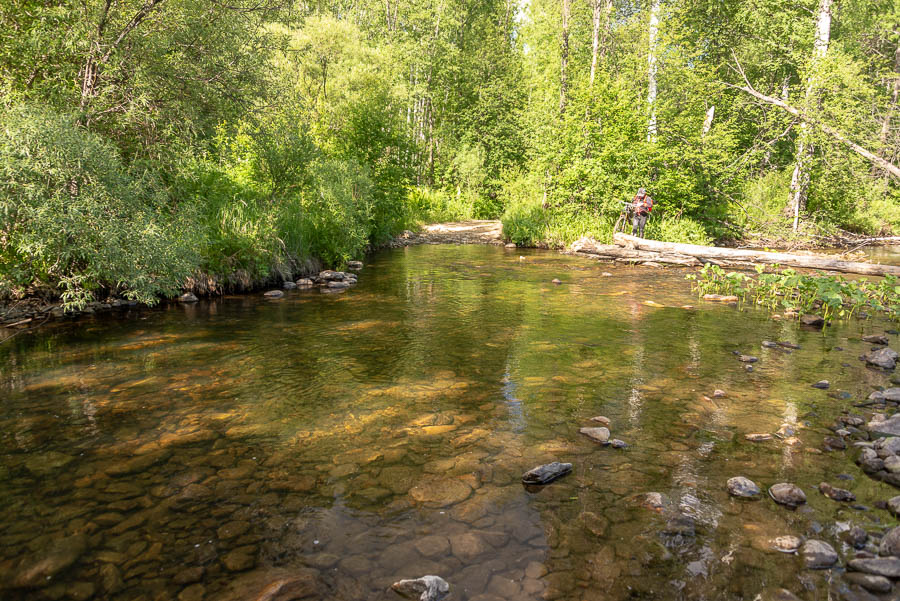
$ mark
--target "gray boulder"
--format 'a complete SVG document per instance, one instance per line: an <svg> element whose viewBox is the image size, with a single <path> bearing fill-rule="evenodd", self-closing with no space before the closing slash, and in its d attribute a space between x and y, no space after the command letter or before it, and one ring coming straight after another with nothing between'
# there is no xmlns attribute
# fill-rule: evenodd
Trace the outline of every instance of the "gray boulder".
<svg viewBox="0 0 900 601"><path fill-rule="evenodd" d="M733 496L745 498L752 498L758 496L761 492L758 486L751 480L742 476L737 476L729 479L726 484L726 487L729 493Z"/></svg>
<svg viewBox="0 0 900 601"><path fill-rule="evenodd" d="M523 484L530 485L540 485L547 484L561 477L566 475L572 471L572 463L567 463L553 462L551 463L538 466L522 475L522 480Z"/></svg>
<svg viewBox="0 0 900 601"><path fill-rule="evenodd" d="M791 483L779 483L770 487L768 492L771 498L778 503L791 507L796 507L806 502L806 497L804 492L797 486Z"/></svg>
<svg viewBox="0 0 900 601"><path fill-rule="evenodd" d="M896 363L898 358L898 353L892 349L886 347L877 350L871 351L863 356L863 358L867 364L882 368L888 370L892 370L896 367Z"/></svg>
<svg viewBox="0 0 900 601"><path fill-rule="evenodd" d="M579 429L580 433L597 442L604 444L608 443L610 435L609 429L605 427L584 427Z"/></svg>
<svg viewBox="0 0 900 601"><path fill-rule="evenodd" d="M800 553L804 560L805 567L809 569L827 569L832 567L838 562L838 554L830 544L820 540L810 539L805 542L800 549Z"/></svg>

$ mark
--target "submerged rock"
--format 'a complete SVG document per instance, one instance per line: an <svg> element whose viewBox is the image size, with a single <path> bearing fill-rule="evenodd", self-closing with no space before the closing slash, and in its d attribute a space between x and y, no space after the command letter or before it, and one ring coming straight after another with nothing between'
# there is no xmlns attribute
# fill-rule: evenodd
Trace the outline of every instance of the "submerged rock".
<svg viewBox="0 0 900 601"><path fill-rule="evenodd" d="M768 433L750 433L745 435L745 439L752 442L758 442L769 441L773 439L773 435Z"/></svg>
<svg viewBox="0 0 900 601"><path fill-rule="evenodd" d="M884 335L868 335L862 337L862 341L874 344L881 345L888 345L889 341L888 337Z"/></svg>
<svg viewBox="0 0 900 601"><path fill-rule="evenodd" d="M301 278L295 282L298 288L310 288L315 285L312 279L308 278Z"/></svg>
<svg viewBox="0 0 900 601"><path fill-rule="evenodd" d="M892 578L900 578L900 558L894 557L880 557L876 558L870 558L854 559L848 562L848 566L851 570Z"/></svg>
<svg viewBox="0 0 900 601"><path fill-rule="evenodd" d="M900 526L894 528L884 535L879 546L879 553L882 555L900 557Z"/></svg>
<svg viewBox="0 0 900 601"><path fill-rule="evenodd" d="M892 387L887 389L873 392L869 395L868 399L871 400L886 401L900 403L900 387Z"/></svg>
<svg viewBox="0 0 900 601"><path fill-rule="evenodd" d="M811 385L813 388L822 389L828 389L830 386L830 382L827 380L821 380Z"/></svg>
<svg viewBox="0 0 900 601"><path fill-rule="evenodd" d="M738 354L738 360L744 363L754 363L758 361L758 358L754 356L742 354Z"/></svg>
<svg viewBox="0 0 900 601"><path fill-rule="evenodd" d="M889 592L892 588L892 584L890 580L882 576L861 573L859 572L850 572L843 575L844 580L852 584L858 585L870 591L877 593L884 593Z"/></svg>
<svg viewBox="0 0 900 601"><path fill-rule="evenodd" d="M264 296L268 298L280 298L284 296L284 292L281 290L270 290L266 292L265 291Z"/></svg>
<svg viewBox="0 0 900 601"><path fill-rule="evenodd" d="M900 436L900 414L896 414L889 418L880 420L872 419L866 426L869 431L875 433L893 436Z"/></svg>
<svg viewBox="0 0 900 601"><path fill-rule="evenodd" d="M780 347L794 350L798 350L802 348L798 345L794 343L787 341L778 341L777 343Z"/></svg>
<svg viewBox="0 0 900 601"><path fill-rule="evenodd" d="M445 580L438 576L432 575L427 575L420 578L412 580L412 579L401 580L391 585L391 588L401 596L411 599L416 599L419 601L440 601L446 597L450 591L450 586Z"/></svg>
<svg viewBox="0 0 900 601"><path fill-rule="evenodd" d="M590 419L590 421L597 422L602 424L605 426L609 426L611 422L610 419L604 416L595 416Z"/></svg>
<svg viewBox="0 0 900 601"><path fill-rule="evenodd" d="M522 482L527 485L540 485L547 484L561 477L566 475L572 471L572 463L567 463L553 462L551 463L538 466L523 474L522 478Z"/></svg>
<svg viewBox="0 0 900 601"><path fill-rule="evenodd" d="M286 290L291 290L297 288L297 284L295 282L291 281L284 281L282 287Z"/></svg>
<svg viewBox="0 0 900 601"><path fill-rule="evenodd" d="M619 439L613 439L609 441L609 444L612 448L619 449L627 448L628 444L623 441Z"/></svg>
<svg viewBox="0 0 900 601"><path fill-rule="evenodd" d="M833 500L841 502L848 502L855 501L856 499L855 495L848 490L835 487L826 482L819 483L819 491L825 496Z"/></svg>
<svg viewBox="0 0 900 601"><path fill-rule="evenodd" d="M730 495L745 498L750 498L759 495L761 491L757 485L751 480L742 476L737 476L729 479L726 484L727 489Z"/></svg>
<svg viewBox="0 0 900 601"><path fill-rule="evenodd" d="M820 327L824 326L825 322L824 318L820 316L811 314L805 314L800 317L800 322L805 325L815 327Z"/></svg>
<svg viewBox="0 0 900 601"><path fill-rule="evenodd" d="M791 483L779 483L770 487L768 491L770 497L778 503L791 507L796 507L806 502L806 497L804 492L797 486Z"/></svg>
<svg viewBox="0 0 900 601"><path fill-rule="evenodd" d="M22 559L17 567L12 570L7 582L0 582L0 590L7 588L34 588L43 586L57 574L75 563L88 548L88 537L84 534L78 534L70 537L53 541L44 549Z"/></svg>
<svg viewBox="0 0 900 601"><path fill-rule="evenodd" d="M892 370L896 367L896 363L898 358L898 353L892 349L885 347L868 353L863 355L863 359L867 364L882 368L883 369Z"/></svg>
<svg viewBox="0 0 900 601"><path fill-rule="evenodd" d="M602 427L584 427L579 429L580 433L597 442L604 444L608 444L610 433L609 429Z"/></svg>
<svg viewBox="0 0 900 601"><path fill-rule="evenodd" d="M191 303L198 302L198 297L191 293L184 293L178 297L178 301L182 303Z"/></svg>
<svg viewBox="0 0 900 601"><path fill-rule="evenodd" d="M838 560L838 554L830 544L820 540L810 539L805 542L801 547L800 552L804 560L805 567L809 569L827 569L833 567Z"/></svg>

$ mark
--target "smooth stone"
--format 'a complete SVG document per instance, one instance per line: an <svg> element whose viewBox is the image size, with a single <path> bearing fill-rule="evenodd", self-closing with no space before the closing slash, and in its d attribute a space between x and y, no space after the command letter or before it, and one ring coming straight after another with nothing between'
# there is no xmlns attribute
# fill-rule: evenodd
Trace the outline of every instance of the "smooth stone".
<svg viewBox="0 0 900 601"><path fill-rule="evenodd" d="M196 583L188 586L181 591L178 596L178 601L203 601L206 591L205 586L201 583Z"/></svg>
<svg viewBox="0 0 900 601"><path fill-rule="evenodd" d="M180 295L177 300L182 303L191 303L198 302L198 297L191 293L185 293Z"/></svg>
<svg viewBox="0 0 900 601"><path fill-rule="evenodd" d="M340 272L331 270L324 270L318 273L318 278L323 281L342 281L345 277L344 272Z"/></svg>
<svg viewBox="0 0 900 601"><path fill-rule="evenodd" d="M282 283L285 290L292 290L296 288L297 288L297 284L295 282L291 281L286 281Z"/></svg>
<svg viewBox="0 0 900 601"><path fill-rule="evenodd" d="M349 269L359 270L363 268L363 263L362 261L354 260L350 260L352 261L348 261L347 265Z"/></svg>
<svg viewBox="0 0 900 601"><path fill-rule="evenodd" d="M256 565L256 554L257 548L253 545L245 545L234 549L221 558L224 566L229 572L235 572L248 570Z"/></svg>
<svg viewBox="0 0 900 601"><path fill-rule="evenodd" d="M884 335L867 335L862 337L862 341L874 344L883 345L888 345L889 341L888 337Z"/></svg>
<svg viewBox="0 0 900 601"><path fill-rule="evenodd" d="M869 431L877 434L881 434L893 436L900 436L900 414L895 414L889 418L881 420L876 420L874 419L867 424L866 427Z"/></svg>
<svg viewBox="0 0 900 601"><path fill-rule="evenodd" d="M54 576L75 563L88 548L88 537L84 534L77 534L67 538L51 541L48 547L22 559L17 567L13 569L9 583L14 588L36 588L44 585ZM0 582L0 590L6 588L5 583Z"/></svg>
<svg viewBox="0 0 900 601"><path fill-rule="evenodd" d="M435 476L426 476L418 481L409 491L410 496L417 502L440 506L448 506L461 502L470 496L473 488L460 479Z"/></svg>
<svg viewBox="0 0 900 601"><path fill-rule="evenodd" d="M99 568L100 581L102 590L108 595L114 594L120 591L124 586L124 581L121 572L118 567L110 563L105 563Z"/></svg>
<svg viewBox="0 0 900 601"><path fill-rule="evenodd" d="M555 278L550 282L556 285L558 285L562 284L562 281L556 278Z"/></svg>
<svg viewBox="0 0 900 601"><path fill-rule="evenodd" d="M593 417L589 420L595 422L597 422L602 424L605 426L609 426L611 422L612 421L608 418L604 416L600 415Z"/></svg>
<svg viewBox="0 0 900 601"><path fill-rule="evenodd" d="M44 453L30 454L25 460L24 464L28 471L37 476L46 476L68 465L74 461L75 457L70 455L54 451L49 451Z"/></svg>
<svg viewBox="0 0 900 601"><path fill-rule="evenodd" d="M726 488L731 495L738 497L749 498L754 497L760 494L760 488L751 480L742 476L737 476L729 479L726 484Z"/></svg>
<svg viewBox="0 0 900 601"><path fill-rule="evenodd" d="M830 499L841 502L851 502L857 500L854 494L848 490L835 487L826 482L823 482L818 485L819 490L822 494Z"/></svg>
<svg viewBox="0 0 900 601"><path fill-rule="evenodd" d="M540 485L547 484L559 478L568 474L572 471L572 464L568 463L552 462L552 463L541 465L534 468L522 475L522 482L527 485Z"/></svg>
<svg viewBox="0 0 900 601"><path fill-rule="evenodd" d="M610 435L609 429L602 427L584 427L579 429L580 433L597 442L604 444L608 443Z"/></svg>
<svg viewBox="0 0 900 601"><path fill-rule="evenodd" d="M892 387L884 390L876 391L872 392L868 397L869 400L887 401L891 402L900 403L900 387Z"/></svg>
<svg viewBox="0 0 900 601"><path fill-rule="evenodd" d="M280 298L284 296L284 292L281 290L270 290L266 292L265 292L263 296L270 298Z"/></svg>
<svg viewBox="0 0 900 601"><path fill-rule="evenodd" d="M821 380L811 385L813 388L822 389L828 389L830 386L830 382L827 380Z"/></svg>
<svg viewBox="0 0 900 601"><path fill-rule="evenodd" d="M879 554L886 556L891 556L900 557L900 526L892 528L888 533L884 535L879 546Z"/></svg>
<svg viewBox="0 0 900 601"><path fill-rule="evenodd" d="M758 358L754 356L741 354L737 357L739 361L745 363L754 363L758 361Z"/></svg>
<svg viewBox="0 0 900 601"><path fill-rule="evenodd" d="M627 448L628 444L623 441L619 439L612 439L609 443L612 448L619 449Z"/></svg>
<svg viewBox="0 0 900 601"><path fill-rule="evenodd" d="M800 553L804 560L805 567L808 569L827 569L833 567L838 560L838 554L830 544L820 540L810 539L805 542L800 549Z"/></svg>
<svg viewBox="0 0 900 601"><path fill-rule="evenodd" d="M298 288L310 288L315 285L312 279L306 278L301 278L295 282Z"/></svg>
<svg viewBox="0 0 900 601"><path fill-rule="evenodd" d="M246 521L231 521L218 528L217 533L219 540L225 540L238 537L245 533L250 527L250 523Z"/></svg>
<svg viewBox="0 0 900 601"><path fill-rule="evenodd" d="M769 441L774 438L772 434L766 433L751 433L744 436L746 440L753 442L760 442Z"/></svg>
<svg viewBox="0 0 900 601"><path fill-rule="evenodd" d="M866 363L884 369L891 370L895 368L898 357L898 352L886 347L865 354L863 358Z"/></svg>
<svg viewBox="0 0 900 601"><path fill-rule="evenodd" d="M896 516L900 518L900 496L895 496L887 501L887 507L890 512Z"/></svg>
<svg viewBox="0 0 900 601"><path fill-rule="evenodd" d="M345 289L349 288L352 284L347 281L329 281L326 286L330 289L334 289L338 290Z"/></svg>
<svg viewBox="0 0 900 601"><path fill-rule="evenodd" d="M854 526L841 534L841 538L847 542L848 544L857 549L863 549L868 538L867 532L859 526Z"/></svg>
<svg viewBox="0 0 900 601"><path fill-rule="evenodd" d="M780 504L792 507L795 507L806 502L806 497L804 492L796 485L789 483L779 483L770 487L768 491L771 498Z"/></svg>
<svg viewBox="0 0 900 601"><path fill-rule="evenodd" d="M172 581L180 585L186 585L201 581L205 572L205 568L202 566L193 566L182 570L175 575Z"/></svg>
<svg viewBox="0 0 900 601"><path fill-rule="evenodd" d="M432 535L421 538L414 543L415 547L421 555L429 558L446 555L451 546L446 536L436 535Z"/></svg>
<svg viewBox="0 0 900 601"><path fill-rule="evenodd" d="M449 541L453 555L464 562L468 562L491 549L480 536L471 532L466 532L461 534L450 536Z"/></svg>
<svg viewBox="0 0 900 601"><path fill-rule="evenodd" d="M800 317L800 322L808 326L821 327L826 323L823 317L816 315L809 314L805 314Z"/></svg>
<svg viewBox="0 0 900 601"><path fill-rule="evenodd" d="M400 595L404 597L421 601L440 601L446 597L450 591L450 586L445 580L438 576L432 575L427 575L417 579L413 579L401 580L392 584L391 588Z"/></svg>
<svg viewBox="0 0 900 601"><path fill-rule="evenodd" d="M892 582L887 578L881 576L856 572L849 572L844 574L844 578L847 582L861 586L866 589L873 592L880 593L890 592L892 588Z"/></svg>
<svg viewBox="0 0 900 601"><path fill-rule="evenodd" d="M849 568L856 571L892 578L900 578L900 558L894 557L880 557L876 558L872 558L854 559L848 562Z"/></svg>

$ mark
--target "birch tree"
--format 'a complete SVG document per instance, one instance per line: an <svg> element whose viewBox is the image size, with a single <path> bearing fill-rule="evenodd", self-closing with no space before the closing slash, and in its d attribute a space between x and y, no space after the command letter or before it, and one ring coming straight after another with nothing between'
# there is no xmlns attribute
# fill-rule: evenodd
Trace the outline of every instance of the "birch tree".
<svg viewBox="0 0 900 601"><path fill-rule="evenodd" d="M562 0L562 20L561 43L560 97L559 110L561 116L564 115L567 102L568 86L568 72L567 74L569 55L569 29L570 7L570 0Z"/></svg>
<svg viewBox="0 0 900 601"><path fill-rule="evenodd" d="M789 209L793 216L793 231L797 231L799 226L800 214L805 209L810 177L810 173L808 164L812 157L813 148L808 123L804 120L800 125L800 132L797 143L796 161L791 180L790 189ZM805 105L808 110L815 101L816 95L816 70L818 65L826 56L830 41L832 16L831 12L833 0L820 0L817 16L813 57L805 92Z"/></svg>
<svg viewBox="0 0 900 601"><path fill-rule="evenodd" d="M657 108L656 104L657 96L657 51L659 20L660 0L653 0L650 8L649 23L648 72L648 92L647 101L649 113L649 118L647 132L647 141L653 143L657 142Z"/></svg>

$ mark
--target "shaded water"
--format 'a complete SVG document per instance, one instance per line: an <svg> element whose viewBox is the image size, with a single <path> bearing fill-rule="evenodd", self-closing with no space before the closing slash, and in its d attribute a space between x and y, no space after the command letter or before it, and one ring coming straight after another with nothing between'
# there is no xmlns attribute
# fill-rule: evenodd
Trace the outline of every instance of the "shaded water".
<svg viewBox="0 0 900 601"><path fill-rule="evenodd" d="M865 478L846 454L819 451L835 415L888 379L863 367L856 357L868 347L858 337L890 327L877 321L840 324L820 332L770 318L765 312L698 303L680 271L614 267L555 254L488 247L422 246L385 252L368 260L358 287L339 295L289 291L282 300L238 297L64 325L17 337L0 347L0 595L4 599L255 599L266 586L302 574L297 597L343 600L398 598L386 588L397 579L437 573L449 581L457 600L753 599L759 592L783 585L807 599L825 599L827 573L802 572L800 559L771 551L770 539L783 534L823 538L847 554L836 533L849 522L871 528L891 521L885 511L854 509L825 498L812 488L823 479L852 490L864 506L895 495L889 486ZM805 488L809 504L794 512L765 499L747 502L729 498L723 485L733 475L746 475L763 487L789 480ZM552 460L573 462L575 472L535 493L521 487L522 472ZM624 451L598 445L577 432L599 413L610 418L613 436L630 444ZM797 440L745 441L744 433L776 431L786 423L798 429ZM792 353L759 347L763 339L793 341L803 348ZM678 514L695 518L694 537L669 523ZM666 505L657 512L642 502L649 491L665 494ZM751 373L731 351L759 356ZM823 377L832 381L829 392L809 387ZM708 399L717 388L728 396Z"/></svg>

